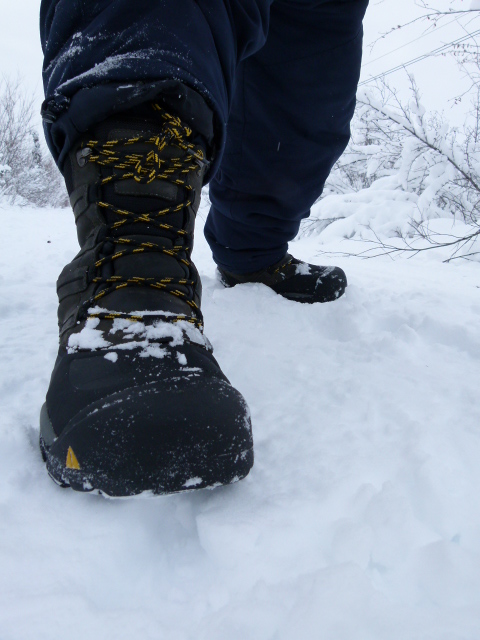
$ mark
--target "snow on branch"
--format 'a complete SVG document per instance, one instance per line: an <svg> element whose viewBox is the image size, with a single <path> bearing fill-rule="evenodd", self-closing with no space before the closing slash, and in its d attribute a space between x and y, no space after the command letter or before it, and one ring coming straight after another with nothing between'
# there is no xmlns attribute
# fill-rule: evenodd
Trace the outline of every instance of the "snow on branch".
<svg viewBox="0 0 480 640"><path fill-rule="evenodd" d="M473 101L472 110L463 128L451 127L442 115L435 113L427 113L421 103L419 88L410 76L410 100L402 100L396 90L384 82L360 91L357 98L357 109L352 125L352 137L346 152L334 168L326 185L318 214L314 208L312 217L303 227L303 233L321 232L333 223L350 216L357 222L342 222L343 238L360 237L373 245L366 253L377 256L377 248L386 253L408 252L416 253L420 250L443 247L451 250L451 258L480 256L480 107L477 99ZM396 203L398 215L392 209L389 223L387 214L377 215L372 204L370 215L363 205L366 201L374 202L382 191L384 200ZM362 215L358 215L359 207L347 207L335 200L338 214L334 216L325 196L337 196L357 193L356 202L362 203ZM445 219L462 230L460 234L435 231L432 220ZM388 243L389 238L403 239L401 243Z"/></svg>
<svg viewBox="0 0 480 640"><path fill-rule="evenodd" d="M12 204L31 205L42 207L51 206L66 206L68 199L61 175L50 156L42 148L39 135L33 125L34 99L23 91L20 78L13 80L6 78L0 78L0 196Z"/></svg>

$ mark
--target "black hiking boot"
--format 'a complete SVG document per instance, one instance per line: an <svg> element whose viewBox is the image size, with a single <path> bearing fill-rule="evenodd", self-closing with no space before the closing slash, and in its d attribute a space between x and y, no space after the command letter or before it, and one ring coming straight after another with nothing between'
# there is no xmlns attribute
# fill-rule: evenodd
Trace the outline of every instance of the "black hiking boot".
<svg viewBox="0 0 480 640"><path fill-rule="evenodd" d="M264 284L280 295L288 299L304 303L328 302L338 299L345 291L347 284L347 279L343 270L338 267L312 265L296 259L287 253L281 261L265 269L255 272L244 274L234 274L217 267L219 274L220 280L225 287L231 287L243 283L259 283Z"/></svg>
<svg viewBox="0 0 480 640"><path fill-rule="evenodd" d="M202 183L207 166L205 146L187 125L155 104L148 105L149 113L127 112L105 121L78 142L71 152L65 166L65 176L75 216L81 251L65 268L58 279L60 348L41 415L40 444L49 474L59 484L80 491L97 491L109 496L129 496L145 492L163 494L233 483L247 475L253 463L252 435L248 409L242 396L230 384L212 355L212 348L203 334L200 279L191 259L195 215L199 205Z"/></svg>

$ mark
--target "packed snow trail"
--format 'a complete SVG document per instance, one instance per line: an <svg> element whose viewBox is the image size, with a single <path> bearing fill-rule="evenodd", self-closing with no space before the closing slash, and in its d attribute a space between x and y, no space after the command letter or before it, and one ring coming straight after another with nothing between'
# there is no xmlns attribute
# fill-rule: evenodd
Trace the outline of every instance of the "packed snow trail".
<svg viewBox="0 0 480 640"><path fill-rule="evenodd" d="M346 296L334 303L307 306L286 300L261 285L244 285L226 291L216 280L210 254L199 227L194 258L203 279L206 332L225 373L250 403L257 461L248 479L229 487L162 498L112 501L57 488L47 476L38 449L38 417L57 349L55 279L77 249L72 213L4 207L0 209L2 225L0 260L1 401L0 484L0 640L85 640L132 640L478 640L480 636L480 428L479 380L480 346L480 265L464 263L444 265L434 253L413 259L336 260L350 278ZM291 251L298 258L329 264L319 254L318 236L292 242ZM333 241L325 248L344 249Z"/></svg>

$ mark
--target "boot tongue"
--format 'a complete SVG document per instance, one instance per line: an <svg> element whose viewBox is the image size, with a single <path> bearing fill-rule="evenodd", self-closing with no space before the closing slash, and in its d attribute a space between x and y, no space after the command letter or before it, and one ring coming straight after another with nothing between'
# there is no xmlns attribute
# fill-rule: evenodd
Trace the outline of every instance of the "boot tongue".
<svg viewBox="0 0 480 640"><path fill-rule="evenodd" d="M139 182L133 178L123 177L130 169L118 171L111 165L99 166L104 180L114 175L114 179L103 184L100 188L99 201L109 204L112 208L101 208L102 215L110 228L109 235L113 240L103 248L107 255L115 255L126 250L126 254L102 266L102 275L106 277L119 276L125 279L146 279L145 286L130 285L111 292L99 301L101 306L121 312L162 310L173 313L191 316L194 310L181 296L165 292L155 286L171 278L176 281L184 279L191 280L197 275L193 265L189 268L182 260L189 262L193 243L194 215L192 207L181 206L178 211L172 212L175 207L193 198L193 192L164 179L156 179L149 183ZM126 156L137 156L142 167L147 167L146 160L148 154L158 151L151 143L134 140L142 138L162 137L163 121L155 122L130 117L124 120L117 118L104 122L95 129L96 140L119 141L119 146L112 145L113 153L120 147L122 160ZM168 145L161 150L162 159L182 158L186 152L172 145ZM176 257L159 251L143 250L138 245L151 243L170 251L175 247ZM194 294L191 287L179 285L174 289L192 301ZM115 242L116 238L132 242L130 246L121 242ZM194 301L200 305L200 294L197 290ZM145 221L142 220L141 214L145 214Z"/></svg>
<svg viewBox="0 0 480 640"><path fill-rule="evenodd" d="M135 214L144 213L150 213L159 220L163 216L156 216L160 211L171 208L176 204L180 204L184 196L182 188L166 180L156 179L149 183L143 183L131 178L126 179L122 177L102 186L102 198L108 203L122 211L128 211ZM140 137L149 139L157 135L162 137L162 122L146 122L140 119L129 118L123 122L119 119L103 122L95 133L99 139L111 141L120 140L134 140ZM140 163L145 165L146 156L156 149L146 141L125 145L121 155L138 156ZM146 229L149 234L162 235L161 231L150 225L139 222L122 225L121 234L142 233ZM168 224L180 229L183 225L184 219L183 210L175 214L168 213ZM167 147L162 150L162 158L173 158L185 153L175 147ZM108 224L113 224L122 220L122 216L106 210L104 216ZM102 178L108 178L118 172L112 166L101 167ZM124 216L128 220L130 216Z"/></svg>

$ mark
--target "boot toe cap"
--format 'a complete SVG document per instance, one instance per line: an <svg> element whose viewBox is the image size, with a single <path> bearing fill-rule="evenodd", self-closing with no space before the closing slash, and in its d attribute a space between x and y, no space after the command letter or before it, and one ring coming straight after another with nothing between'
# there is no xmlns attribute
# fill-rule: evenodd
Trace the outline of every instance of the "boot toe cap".
<svg viewBox="0 0 480 640"><path fill-rule="evenodd" d="M253 463L253 448L249 411L244 399L222 374L216 375L215 369L206 370L198 367L183 368L170 361L170 366L161 368L156 362L157 375L143 376L144 382L136 384L132 373L132 383L98 397L76 412L52 442L43 442L50 474L58 481L81 491L95 489L111 496L132 495L146 491L160 494L229 483L246 476ZM48 441L49 430L44 418L42 436Z"/></svg>

